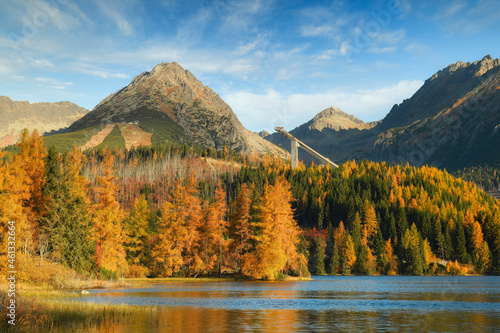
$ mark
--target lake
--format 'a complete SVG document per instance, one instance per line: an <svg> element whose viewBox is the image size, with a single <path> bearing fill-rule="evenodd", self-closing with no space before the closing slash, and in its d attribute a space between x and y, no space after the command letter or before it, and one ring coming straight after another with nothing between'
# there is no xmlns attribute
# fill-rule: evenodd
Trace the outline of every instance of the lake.
<svg viewBox="0 0 500 333"><path fill-rule="evenodd" d="M312 281L292 282L179 282L158 283L144 288L101 290L91 290L89 295L78 299L82 301L122 304L159 306L158 319L153 321L137 319L134 323L124 327L115 327L116 332L331 332L500 332L500 277L468 277L358 276L315 276Z"/></svg>

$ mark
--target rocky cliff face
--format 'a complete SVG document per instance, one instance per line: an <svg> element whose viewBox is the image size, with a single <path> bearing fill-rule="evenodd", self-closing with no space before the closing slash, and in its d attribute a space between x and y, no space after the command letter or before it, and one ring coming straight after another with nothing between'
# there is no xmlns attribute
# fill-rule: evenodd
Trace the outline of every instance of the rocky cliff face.
<svg viewBox="0 0 500 333"><path fill-rule="evenodd" d="M373 159L405 163L409 162L415 165L429 164L450 169L454 169L476 164L497 162L500 158L500 60L487 56L481 60L471 63L458 62L449 66L432 76L412 98L393 108L381 124L382 131L375 140L371 156Z"/></svg>
<svg viewBox="0 0 500 333"><path fill-rule="evenodd" d="M267 142L254 133L250 132L244 128L228 104L223 101L213 90L205 86L190 72L182 68L178 63L160 63L152 71L143 73L134 78L128 86L109 96L100 103L87 115L73 124L69 129L73 131L92 126L111 123L136 122L146 131L156 130L156 135L162 131L176 132L175 140L182 142L191 141L204 146L218 148L227 147L237 151L250 152L255 150L261 152L269 151L274 153L283 152Z"/></svg>
<svg viewBox="0 0 500 333"><path fill-rule="evenodd" d="M17 142L20 131L27 127L30 131L37 129L40 134L67 127L86 114L88 110L70 102L46 103L30 103L26 101L13 101L8 97L0 96L0 148Z"/></svg>

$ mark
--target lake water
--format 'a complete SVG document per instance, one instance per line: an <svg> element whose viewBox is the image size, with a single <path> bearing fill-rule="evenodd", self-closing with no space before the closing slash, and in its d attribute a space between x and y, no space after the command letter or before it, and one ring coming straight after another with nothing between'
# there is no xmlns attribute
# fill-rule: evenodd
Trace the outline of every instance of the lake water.
<svg viewBox="0 0 500 333"><path fill-rule="evenodd" d="M138 318L136 322L125 327L117 327L114 332L354 332L500 332L500 277L442 277L333 276L329 277L313 277L313 281L293 282L215 282L205 283L179 282L159 283L146 288L103 290L92 290L88 296L78 300L105 303L159 306L158 318L154 321Z"/></svg>

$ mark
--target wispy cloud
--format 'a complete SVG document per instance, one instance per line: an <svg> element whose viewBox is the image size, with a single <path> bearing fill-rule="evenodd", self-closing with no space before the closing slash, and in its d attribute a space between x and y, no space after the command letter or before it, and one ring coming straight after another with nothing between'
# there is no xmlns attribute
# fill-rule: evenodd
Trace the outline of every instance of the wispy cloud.
<svg viewBox="0 0 500 333"><path fill-rule="evenodd" d="M500 21L500 3L496 0L470 1L461 0L463 1L456 1L452 4L443 6L437 11L434 17L435 21L442 25L447 32L452 35L458 34L461 35L471 35L479 32Z"/></svg>
<svg viewBox="0 0 500 333"><path fill-rule="evenodd" d="M133 12L139 10L139 3L135 0L118 1L114 0L109 0L105 1L95 0L94 2L103 14L113 22L123 35L127 36L131 36L134 32L133 24L128 16L132 16L136 17Z"/></svg>
<svg viewBox="0 0 500 333"><path fill-rule="evenodd" d="M321 25L313 25L303 26L301 30L302 30L302 36L306 37L310 37L325 36L330 37L332 36L334 32L338 31L338 28L331 25L325 24Z"/></svg>
<svg viewBox="0 0 500 333"><path fill-rule="evenodd" d="M254 28L254 23L257 17L268 14L273 8L275 1L273 0L216 0L212 3L212 7L222 24L220 26L222 31L226 31L226 33L231 34L237 31L252 29Z"/></svg>
<svg viewBox="0 0 500 333"><path fill-rule="evenodd" d="M70 82L65 82L52 78L42 77L38 77L34 79L39 85L46 88L57 89L61 90L66 89L74 83Z"/></svg>
<svg viewBox="0 0 500 333"><path fill-rule="evenodd" d="M64 1L48 3L48 1L40 0L20 0L16 3L23 8L23 14L19 17L25 25L37 28L42 28L46 25L52 25L63 31L69 30L79 26L81 24L80 19L86 17L75 4L65 3Z"/></svg>
<svg viewBox="0 0 500 333"><path fill-rule="evenodd" d="M396 51L397 49L398 48L393 46L391 47L370 47L368 51L375 54L381 54L392 53Z"/></svg>
<svg viewBox="0 0 500 333"><path fill-rule="evenodd" d="M73 62L68 64L70 70L88 75L94 76L106 79L108 78L112 78L125 79L129 78L129 75L122 73L117 72L113 72L96 67L87 63L79 63Z"/></svg>

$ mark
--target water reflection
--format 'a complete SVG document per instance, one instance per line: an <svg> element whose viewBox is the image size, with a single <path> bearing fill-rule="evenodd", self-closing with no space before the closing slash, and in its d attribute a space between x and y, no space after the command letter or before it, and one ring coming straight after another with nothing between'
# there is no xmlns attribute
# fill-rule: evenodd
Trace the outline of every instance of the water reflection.
<svg viewBox="0 0 500 333"><path fill-rule="evenodd" d="M173 283L159 284L152 287L122 290L95 291L82 301L92 301L141 305L157 305L160 309L155 317L137 317L131 325L115 326L114 332L336 332L407 332L422 331L445 332L494 332L500 329L500 278L496 277L326 277L318 277L315 281L287 283L245 283L233 282L211 283Z"/></svg>

